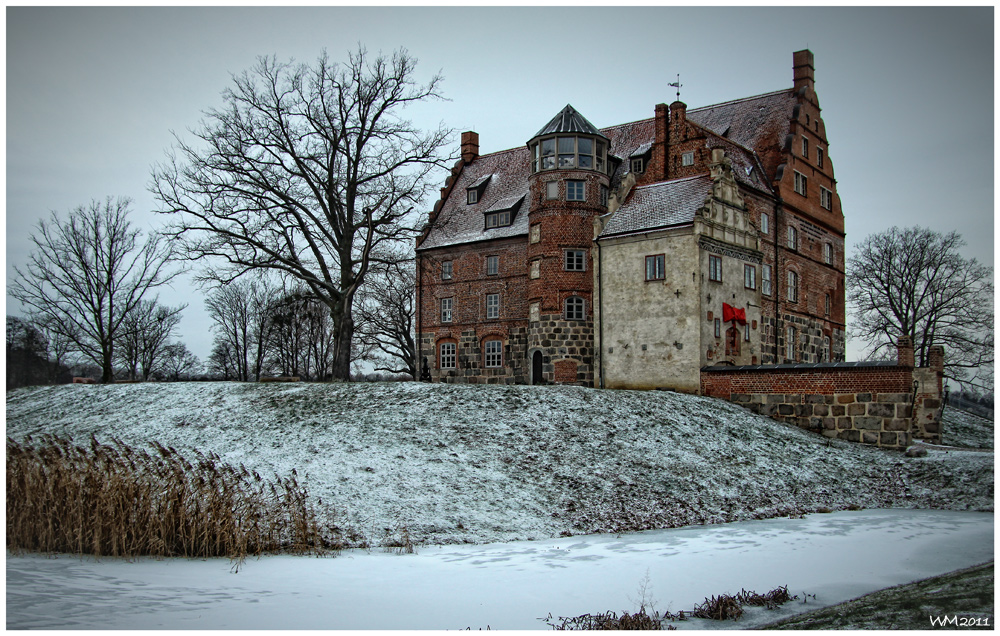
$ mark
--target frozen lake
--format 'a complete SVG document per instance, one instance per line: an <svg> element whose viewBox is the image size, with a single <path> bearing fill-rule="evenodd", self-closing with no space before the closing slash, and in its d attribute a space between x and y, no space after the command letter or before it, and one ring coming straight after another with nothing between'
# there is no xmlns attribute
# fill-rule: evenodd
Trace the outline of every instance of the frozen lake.
<svg viewBox="0 0 1000 636"><path fill-rule="evenodd" d="M143 559L132 562L110 559L6 555L7 629L466 629L549 629L540 618L637 609L640 583L648 576L648 593L658 610L689 610L709 596L749 589L762 593L786 584L791 594L816 594L806 605L799 600L774 611L754 610L738 623L691 621L675 624L682 629L744 628L855 597L882 588L948 572L994 559L993 513L922 510L869 510L810 515L803 519L776 519L616 535L593 535L541 541L478 545L420 547L415 555L392 555L379 551L349 551L330 559L280 555L248 560L236 574L227 559Z"/></svg>

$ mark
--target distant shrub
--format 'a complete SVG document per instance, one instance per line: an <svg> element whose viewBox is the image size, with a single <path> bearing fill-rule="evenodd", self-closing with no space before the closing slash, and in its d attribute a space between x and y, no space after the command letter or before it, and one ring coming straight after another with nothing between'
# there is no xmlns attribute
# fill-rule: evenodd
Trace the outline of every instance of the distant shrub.
<svg viewBox="0 0 1000 636"><path fill-rule="evenodd" d="M201 557L223 556L239 559L269 551L323 552L340 548L339 541L326 539L305 487L298 483L295 475L270 481L240 465L239 469L221 461L219 455L195 452L193 463L171 448L152 442L153 453L134 449L117 440L106 446L92 437L88 448L74 445L70 440L48 435L36 441L29 437L22 444L8 437L6 473L7 548L14 551L62 552L127 557L143 555Z"/></svg>

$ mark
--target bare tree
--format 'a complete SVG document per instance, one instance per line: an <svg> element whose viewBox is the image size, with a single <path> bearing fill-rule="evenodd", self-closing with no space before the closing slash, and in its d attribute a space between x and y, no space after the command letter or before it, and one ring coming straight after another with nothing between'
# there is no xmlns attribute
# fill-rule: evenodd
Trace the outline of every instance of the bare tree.
<svg viewBox="0 0 1000 636"><path fill-rule="evenodd" d="M162 358L161 368L164 375L168 380L177 381L188 378L198 372L202 366L198 358L188 350L185 344L181 342L175 342L165 346Z"/></svg>
<svg viewBox="0 0 1000 636"><path fill-rule="evenodd" d="M142 300L126 315L121 335L116 347L116 355L122 364L125 375L131 380L149 380L160 362L168 342L181 319L180 313L185 309L186 305L171 308L160 304L155 300Z"/></svg>
<svg viewBox="0 0 1000 636"><path fill-rule="evenodd" d="M286 292L271 308L271 350L273 364L284 375L293 375L316 380L327 379L331 374L333 362L334 332L331 317L323 304L305 289L299 288Z"/></svg>
<svg viewBox="0 0 1000 636"><path fill-rule="evenodd" d="M213 321L217 337L229 343L233 352L236 378L243 381L259 380L265 361L268 357L272 325L270 313L272 306L279 298L282 287L266 277L251 277L219 285L210 292L206 300L206 308Z"/></svg>
<svg viewBox="0 0 1000 636"><path fill-rule="evenodd" d="M384 371L396 374L405 373L416 379L417 375L414 327L415 305L415 263L412 257L405 260L401 257L390 265L382 267L371 275L359 293L356 310L358 315L358 339L362 349L362 357L374 363L376 371Z"/></svg>
<svg viewBox="0 0 1000 636"><path fill-rule="evenodd" d="M216 336L212 351L207 362L207 371L217 376L223 380L239 379L237 373L237 366L235 362L236 356L232 346L229 342Z"/></svg>
<svg viewBox="0 0 1000 636"><path fill-rule="evenodd" d="M171 243L154 234L142 242L140 230L132 227L128 220L130 200L126 198L108 199L104 201L93 201L87 206L76 207L64 222L53 212L49 222L41 221L31 239L37 249L31 253L26 269L15 268L16 275L10 287L10 294L28 307L34 319L69 339L77 350L100 367L102 383L113 381L114 345L122 333L124 320L150 290L169 283L180 271L167 272L167 264L172 255Z"/></svg>
<svg viewBox="0 0 1000 636"><path fill-rule="evenodd" d="M858 247L847 263L848 299L855 313L852 335L867 343L870 355L876 357L893 345L900 336L909 336L914 341L916 364L926 366L931 345L945 346L945 375L961 384L992 387L994 340L994 300L991 268L962 257L958 251L966 244L957 232L943 234L919 227L901 229L894 227L886 231L868 236Z"/></svg>
<svg viewBox="0 0 1000 636"><path fill-rule="evenodd" d="M354 297L385 245L413 238L419 220L410 213L433 187L432 172L448 163L438 156L452 133L441 126L425 134L401 117L400 110L412 103L440 97L438 74L422 85L414 80L415 60L404 51L372 57L361 47L342 65L330 62L324 53L313 66L278 63L275 58L261 58L253 69L233 78L233 86L224 92L225 108L205 112L207 120L194 134L203 144L195 146L178 139L167 163L154 169L152 191L162 203L161 212L176 215L171 232L185 238L186 258L209 258L204 278L226 282L257 269L279 271L301 282L327 307L336 330L333 377L350 380Z"/></svg>

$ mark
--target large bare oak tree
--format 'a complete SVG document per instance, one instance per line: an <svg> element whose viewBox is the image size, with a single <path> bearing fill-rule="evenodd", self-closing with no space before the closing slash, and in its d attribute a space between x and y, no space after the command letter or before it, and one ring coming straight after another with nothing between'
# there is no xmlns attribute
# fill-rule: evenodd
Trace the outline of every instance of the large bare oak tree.
<svg viewBox="0 0 1000 636"><path fill-rule="evenodd" d="M54 211L49 221L40 221L30 239L35 246L24 269L16 268L10 291L11 295L25 305L35 321L72 343L75 350L98 365L102 371L101 382L112 382L116 344L124 333L126 319L152 290L171 281L179 272L166 270L172 255L172 244L155 233L142 241L142 233L128 222L130 200L126 198L108 199L75 208L64 221Z"/></svg>
<svg viewBox="0 0 1000 636"><path fill-rule="evenodd" d="M372 57L361 47L342 65L330 62L325 54L313 65L279 63L273 58L260 58L254 68L233 78L233 85L223 93L224 107L206 112L206 119L196 132L197 146L178 139L170 160L154 169L152 190L162 203L161 211L176 216L170 232L183 238L187 259L209 259L204 278L225 283L255 269L275 270L298 280L329 309L335 328L334 378L349 380L351 345L355 327L352 313L354 298L370 269L380 262L388 244L412 239L417 221L410 212L432 188L431 174L447 163L439 156L452 132L441 127L424 133L402 117L402 110L411 103L439 97L440 75L421 85L414 78L415 60L404 51Z"/></svg>
<svg viewBox="0 0 1000 636"><path fill-rule="evenodd" d="M913 338L917 366L927 366L930 346L935 345L945 346L945 375L960 383L992 390L994 351L994 301L992 268L961 256L959 251L966 243L956 231L944 234L920 227L894 228L868 236L847 261L848 300L854 310L853 334L868 345L870 355L877 357L891 348L901 335Z"/></svg>

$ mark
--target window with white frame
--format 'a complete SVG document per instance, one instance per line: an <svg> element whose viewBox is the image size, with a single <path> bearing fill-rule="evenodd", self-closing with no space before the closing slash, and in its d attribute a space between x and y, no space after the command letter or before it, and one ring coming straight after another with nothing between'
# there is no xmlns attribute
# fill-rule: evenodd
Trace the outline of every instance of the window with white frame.
<svg viewBox="0 0 1000 636"><path fill-rule="evenodd" d="M797 229L792 226L788 226L787 231L787 238L786 245L788 249L793 250L797 250L798 248Z"/></svg>
<svg viewBox="0 0 1000 636"><path fill-rule="evenodd" d="M817 165L820 169L824 167L824 155L825 153L823 147L817 147L816 152L817 150Z"/></svg>
<svg viewBox="0 0 1000 636"><path fill-rule="evenodd" d="M568 320L583 320L585 317L585 301L582 297L576 296L570 296L565 300L564 307L564 317Z"/></svg>
<svg viewBox="0 0 1000 636"><path fill-rule="evenodd" d="M795 170L794 175L794 188L795 192L801 194L799 195L807 196L807 177L803 174Z"/></svg>
<svg viewBox="0 0 1000 636"><path fill-rule="evenodd" d="M499 271L499 256L486 256L486 271L487 275L497 275Z"/></svg>
<svg viewBox="0 0 1000 636"><path fill-rule="evenodd" d="M641 158L633 158L631 161L631 171L636 173L640 173L644 172L644 159L640 157Z"/></svg>
<svg viewBox="0 0 1000 636"><path fill-rule="evenodd" d="M828 210L832 210L832 192L824 187L820 186L820 199L821 207Z"/></svg>
<svg viewBox="0 0 1000 636"><path fill-rule="evenodd" d="M709 255L709 281L720 282L722 281L722 256Z"/></svg>
<svg viewBox="0 0 1000 636"><path fill-rule="evenodd" d="M823 247L824 259L825 264L833 264L833 247L831 243L824 243Z"/></svg>
<svg viewBox="0 0 1000 636"><path fill-rule="evenodd" d="M787 300L790 302L798 302L798 274L794 271L787 271L787 279L788 283L787 290Z"/></svg>
<svg viewBox="0 0 1000 636"><path fill-rule="evenodd" d="M786 328L785 349L785 358L791 361L795 361L795 328L790 326Z"/></svg>
<svg viewBox="0 0 1000 636"><path fill-rule="evenodd" d="M585 182L581 180L566 180L566 201L586 201L585 190Z"/></svg>
<svg viewBox="0 0 1000 636"><path fill-rule="evenodd" d="M605 141L588 137L573 137L561 136L545 138L530 145L530 150L532 157L532 171L574 168L590 169L605 172L607 164L607 145Z"/></svg>
<svg viewBox="0 0 1000 636"><path fill-rule="evenodd" d="M769 215L765 213L761 213L761 224L760 222L761 229L761 233L765 234L769 234Z"/></svg>
<svg viewBox="0 0 1000 636"><path fill-rule="evenodd" d="M802 136L802 156L807 159L809 155L809 142L807 136Z"/></svg>
<svg viewBox="0 0 1000 636"><path fill-rule="evenodd" d="M744 284L746 289L755 290L756 288L756 266L749 264L744 264Z"/></svg>
<svg viewBox="0 0 1000 636"><path fill-rule="evenodd" d="M661 280L665 280L665 254L645 256L645 281Z"/></svg>
<svg viewBox="0 0 1000 636"><path fill-rule="evenodd" d="M564 255L564 270L569 271L585 271L585 267L586 263L584 250L565 250Z"/></svg>
<svg viewBox="0 0 1000 636"><path fill-rule="evenodd" d="M691 152L686 152L682 154L682 166L694 166L694 151Z"/></svg>
<svg viewBox="0 0 1000 636"><path fill-rule="evenodd" d="M441 263L441 280L448 280L452 279L453 273L453 261L445 261Z"/></svg>
<svg viewBox="0 0 1000 636"><path fill-rule="evenodd" d="M500 294L486 294L486 319L495 319L499 318L500 308Z"/></svg>
<svg viewBox="0 0 1000 636"><path fill-rule="evenodd" d="M490 213L485 215L485 224L487 229L510 226L511 224L511 213L508 209L504 211Z"/></svg>
<svg viewBox="0 0 1000 636"><path fill-rule="evenodd" d="M825 299L824 310L825 316L829 316L831 312L831 298L830 294L825 294Z"/></svg>
<svg viewBox="0 0 1000 636"><path fill-rule="evenodd" d="M444 298L440 300L441 318L441 323L452 322L453 308L453 298Z"/></svg>
<svg viewBox="0 0 1000 636"><path fill-rule="evenodd" d="M497 368L502 367L503 363L502 349L503 345L501 340L486 340L484 348L484 358L485 367L490 368Z"/></svg>
<svg viewBox="0 0 1000 636"><path fill-rule="evenodd" d="M474 204L478 202L479 193L478 189L469 189L467 192L467 204Z"/></svg>
<svg viewBox="0 0 1000 636"><path fill-rule="evenodd" d="M762 275L761 288L762 294L770 296L772 292L772 270L771 265L765 263L762 267Z"/></svg>
<svg viewBox="0 0 1000 636"><path fill-rule="evenodd" d="M558 181L548 181L545 185L546 199L552 200L554 199L558 199Z"/></svg>
<svg viewBox="0 0 1000 636"><path fill-rule="evenodd" d="M439 368L444 369L452 369L456 368L456 344L446 342L440 344L439 364Z"/></svg>

